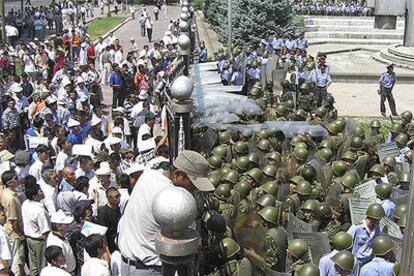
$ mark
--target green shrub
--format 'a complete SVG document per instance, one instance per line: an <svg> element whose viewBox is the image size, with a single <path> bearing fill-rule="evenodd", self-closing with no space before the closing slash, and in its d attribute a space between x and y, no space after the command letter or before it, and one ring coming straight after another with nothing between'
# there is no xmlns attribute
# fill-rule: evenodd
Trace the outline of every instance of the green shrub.
<svg viewBox="0 0 414 276"><path fill-rule="evenodd" d="M194 10L201 10L203 9L204 1L205 0L194 0L192 3L192 8L193 6Z"/></svg>

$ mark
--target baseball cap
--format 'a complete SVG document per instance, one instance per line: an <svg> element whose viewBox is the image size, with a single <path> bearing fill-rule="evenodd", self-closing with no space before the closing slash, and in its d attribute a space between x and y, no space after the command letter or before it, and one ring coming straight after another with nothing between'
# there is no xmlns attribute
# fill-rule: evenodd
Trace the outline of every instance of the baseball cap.
<svg viewBox="0 0 414 276"><path fill-rule="evenodd" d="M209 170L209 165L206 159L200 154L194 151L184 150L177 157L174 161L173 165L179 170L185 173L190 180L197 189L201 191L212 191L215 189L212 183L207 177Z"/></svg>
<svg viewBox="0 0 414 276"><path fill-rule="evenodd" d="M72 215L68 214L66 214L63 210L59 210L51 215L51 221L52 223L61 224L68 224L72 223L74 219Z"/></svg>
<svg viewBox="0 0 414 276"><path fill-rule="evenodd" d="M94 202L94 200L82 199L81 200L80 199L76 205L77 206L79 206L83 208L89 208Z"/></svg>

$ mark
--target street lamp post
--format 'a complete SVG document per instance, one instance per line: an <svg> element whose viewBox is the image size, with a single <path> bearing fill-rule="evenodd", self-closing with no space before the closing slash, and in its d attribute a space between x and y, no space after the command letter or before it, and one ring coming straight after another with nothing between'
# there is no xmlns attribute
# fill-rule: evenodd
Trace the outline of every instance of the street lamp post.
<svg viewBox="0 0 414 276"><path fill-rule="evenodd" d="M5 23L5 5L4 1L6 0L0 0L0 7L1 25L1 38L3 42L6 42Z"/></svg>
<svg viewBox="0 0 414 276"><path fill-rule="evenodd" d="M231 49L232 37L232 0L228 0L227 5L228 23L228 32L227 30L228 36L228 49Z"/></svg>

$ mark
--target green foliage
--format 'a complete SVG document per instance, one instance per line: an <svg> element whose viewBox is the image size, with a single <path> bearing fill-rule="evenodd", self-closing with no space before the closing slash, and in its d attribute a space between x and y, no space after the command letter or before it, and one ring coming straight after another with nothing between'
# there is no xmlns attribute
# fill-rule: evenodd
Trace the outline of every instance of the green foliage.
<svg viewBox="0 0 414 276"><path fill-rule="evenodd" d="M260 41L260 37L266 32L277 32L275 31L286 32L294 30L292 10L289 0L232 0L232 15L233 39L237 44L242 45L252 42L256 42ZM205 16L208 22L216 32L220 40L223 42L227 40L227 1L219 0L205 0L204 11Z"/></svg>
<svg viewBox="0 0 414 276"><path fill-rule="evenodd" d="M204 2L206 1L202 0L193 0L192 2L192 6L194 9L195 10L202 10L203 8Z"/></svg>
<svg viewBox="0 0 414 276"><path fill-rule="evenodd" d="M295 17L294 15L293 21L293 25L297 28L303 28L305 27L305 23L304 18L302 15L296 15Z"/></svg>
<svg viewBox="0 0 414 276"><path fill-rule="evenodd" d="M89 25L88 32L91 37L92 41L96 40L98 37L103 35L115 27L127 18L126 16L112 16L110 17L101 17L94 21Z"/></svg>

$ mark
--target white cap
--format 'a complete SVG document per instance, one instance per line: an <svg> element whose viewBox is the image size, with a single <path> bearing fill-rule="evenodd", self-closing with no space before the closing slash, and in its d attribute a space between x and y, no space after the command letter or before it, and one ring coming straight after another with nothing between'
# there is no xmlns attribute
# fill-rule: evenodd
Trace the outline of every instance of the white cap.
<svg viewBox="0 0 414 276"><path fill-rule="evenodd" d="M51 219L50 219L52 223L59 224L70 224L72 223L74 219L72 215L68 214L66 214L63 210L59 210L51 215Z"/></svg>
<svg viewBox="0 0 414 276"><path fill-rule="evenodd" d="M76 82L77 84L81 83L85 83L85 79L84 81L83 77L79 76L76 78Z"/></svg>
<svg viewBox="0 0 414 276"><path fill-rule="evenodd" d="M162 57L162 56L159 51L155 51L154 54L154 59L161 59Z"/></svg>
<svg viewBox="0 0 414 276"><path fill-rule="evenodd" d="M61 82L61 87L65 88L64 87L71 84L71 82L68 78L64 78Z"/></svg>
<svg viewBox="0 0 414 276"><path fill-rule="evenodd" d="M140 152L146 151L149 150L154 149L156 146L154 138L152 138L145 140L141 141L139 145L138 146Z"/></svg>
<svg viewBox="0 0 414 276"><path fill-rule="evenodd" d="M111 112L119 112L123 114L125 113L123 112L125 112L123 107L118 107L112 110L114 111Z"/></svg>
<svg viewBox="0 0 414 276"><path fill-rule="evenodd" d="M112 129L112 133L116 133L115 134L117 133L120 134L123 134L123 132L121 128L119 127L115 127Z"/></svg>
<svg viewBox="0 0 414 276"><path fill-rule="evenodd" d="M143 171L145 169L144 165L138 163L134 163L127 169L126 169L125 173L128 175L130 175L136 172Z"/></svg>
<svg viewBox="0 0 414 276"><path fill-rule="evenodd" d="M59 100L53 95L49 96L46 100L46 103L50 105L51 104L55 103Z"/></svg>
<svg viewBox="0 0 414 276"><path fill-rule="evenodd" d="M108 142L110 146L118 144L120 144L122 140L120 138L116 137L109 137L108 140Z"/></svg>
<svg viewBox="0 0 414 276"><path fill-rule="evenodd" d="M109 175L111 174L111 170L108 162L103 162L99 165L101 166L96 170L95 174L98 175Z"/></svg>
<svg viewBox="0 0 414 276"><path fill-rule="evenodd" d="M22 92L23 88L22 88L21 84L17 83L14 83L10 86L9 91L13 93Z"/></svg>
<svg viewBox="0 0 414 276"><path fill-rule="evenodd" d="M130 41L134 41L135 40L132 36L130 39Z"/></svg>
<svg viewBox="0 0 414 276"><path fill-rule="evenodd" d="M146 91L145 90L141 90L139 96L137 97L141 100L146 100L148 97L148 95Z"/></svg>
<svg viewBox="0 0 414 276"><path fill-rule="evenodd" d="M70 118L67 124L67 125L69 128L73 127L80 126L80 122L71 118Z"/></svg>
<svg viewBox="0 0 414 276"><path fill-rule="evenodd" d="M102 120L96 116L94 115L93 114L91 121L91 126L95 126L99 124L99 122L100 124Z"/></svg>

